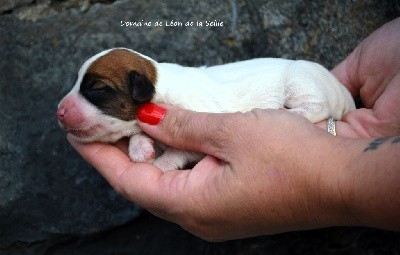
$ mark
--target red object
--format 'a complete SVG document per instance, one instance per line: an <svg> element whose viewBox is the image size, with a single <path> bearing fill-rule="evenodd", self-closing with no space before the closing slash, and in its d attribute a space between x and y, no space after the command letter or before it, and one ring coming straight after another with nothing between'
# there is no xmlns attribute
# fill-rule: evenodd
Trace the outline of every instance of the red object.
<svg viewBox="0 0 400 255"><path fill-rule="evenodd" d="M137 110L136 117L142 122L152 125L156 125L160 123L166 113L166 109L158 106L152 103L147 103L143 105Z"/></svg>

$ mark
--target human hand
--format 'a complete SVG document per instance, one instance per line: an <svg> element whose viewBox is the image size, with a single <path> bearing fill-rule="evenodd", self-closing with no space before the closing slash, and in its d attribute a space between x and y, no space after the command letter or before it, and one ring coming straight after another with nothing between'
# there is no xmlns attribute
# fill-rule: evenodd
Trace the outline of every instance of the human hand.
<svg viewBox="0 0 400 255"><path fill-rule="evenodd" d="M356 137L376 137L391 136L400 134L400 29L400 17L381 27L361 42L351 54L341 63L331 71L350 91L353 97L359 97L366 108L358 109L345 115L342 120L337 122L337 132L339 136ZM321 127L325 128L327 121L317 124Z"/></svg>
<svg viewBox="0 0 400 255"><path fill-rule="evenodd" d="M181 225L185 229L203 238L215 241L288 231L338 225L356 224L398 229L398 212L399 206L396 193L398 170L399 138L372 141L367 139L349 140L332 136L314 126L302 117L280 110L256 110L246 113L212 114L198 113L167 107L167 113L161 123L155 126L139 123L142 129L150 135L167 144L182 149L200 151L208 155L191 170L163 172L149 164L131 162L127 154L127 145L121 141L117 146L102 143L84 144L68 139L77 151L103 175L118 192L158 216ZM400 18L382 27L362 42L349 57L332 71L350 90L353 96L359 96L367 108L348 113L336 126L339 136L358 137L389 136L400 133L399 78L400 62L399 57ZM378 180L386 185L375 185ZM317 123L324 128L327 123ZM374 169L379 165L380 171Z"/></svg>
<svg viewBox="0 0 400 255"><path fill-rule="evenodd" d="M347 164L356 142L335 137L316 127L304 118L283 110L256 110L246 113L233 113L221 114L195 113L165 105L168 111L159 125L139 123L141 128L151 136L164 143L185 150L199 151L208 155L191 170L172 170L164 173L150 164L132 163L126 153L126 144L118 144L118 148L112 145L99 143L82 144L70 139L70 142L81 155L101 173L118 192L161 218L177 223L190 232L205 239L215 241L297 230L349 224L351 220L347 215L339 184L340 174Z"/></svg>

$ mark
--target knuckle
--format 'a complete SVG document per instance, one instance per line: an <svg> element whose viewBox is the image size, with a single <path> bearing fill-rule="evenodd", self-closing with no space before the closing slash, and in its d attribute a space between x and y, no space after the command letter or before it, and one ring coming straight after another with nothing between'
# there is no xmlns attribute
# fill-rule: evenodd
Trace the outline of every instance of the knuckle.
<svg viewBox="0 0 400 255"><path fill-rule="evenodd" d="M191 120L190 116L183 111L177 111L176 114L171 114L166 124L166 130L168 133L168 135L171 140L175 140L177 138L184 136L185 132L186 129L190 128L191 124Z"/></svg>
<svg viewBox="0 0 400 255"><path fill-rule="evenodd" d="M235 135L236 129L236 121L231 117L227 115L223 118L222 117L218 123L209 121L206 121L206 123L215 123L215 125L211 125L206 127L210 131L208 132L209 136L206 140L212 148L219 149L227 148L231 142L234 135Z"/></svg>
<svg viewBox="0 0 400 255"><path fill-rule="evenodd" d="M228 151L234 150L238 143L243 142L241 138L245 135L248 123L248 117L246 114L238 113L226 113L222 114L206 113L197 113L193 114L187 111L183 111L179 110L170 114L163 128L166 136L163 138L165 143L178 148L188 150L194 150L213 155L224 160Z"/></svg>

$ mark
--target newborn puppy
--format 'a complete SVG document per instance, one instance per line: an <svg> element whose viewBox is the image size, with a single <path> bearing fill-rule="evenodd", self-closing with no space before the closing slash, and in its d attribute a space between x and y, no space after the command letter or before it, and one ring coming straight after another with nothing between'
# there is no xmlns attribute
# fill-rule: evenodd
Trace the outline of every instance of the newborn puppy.
<svg viewBox="0 0 400 255"><path fill-rule="evenodd" d="M135 113L140 106L147 102L171 104L194 111L219 113L224 112L249 111L255 108L271 109L286 108L305 117L314 123L331 117L339 119L347 112L355 109L354 101L346 88L327 70L319 64L301 60L297 61L273 58L262 58L209 67L188 67L167 63L158 63L150 58L129 49L116 48L104 51L88 59L79 70L78 77L72 89L61 101L57 111L57 115L60 125L76 139L82 142L102 141L107 142L114 142L123 137L130 137L129 148L129 155L132 161L153 163L162 170L179 169L191 162L196 162L202 158L202 154L183 151L164 146L162 155L155 159L154 141L140 130L136 124Z"/></svg>

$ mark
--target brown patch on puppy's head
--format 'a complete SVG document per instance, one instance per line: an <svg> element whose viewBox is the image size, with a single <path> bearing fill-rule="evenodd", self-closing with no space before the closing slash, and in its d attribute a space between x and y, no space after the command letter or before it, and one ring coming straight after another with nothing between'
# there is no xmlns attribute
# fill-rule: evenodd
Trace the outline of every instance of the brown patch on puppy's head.
<svg viewBox="0 0 400 255"><path fill-rule="evenodd" d="M151 61L131 51L124 49L114 49L94 61L87 69L80 86L80 93L90 102L95 105L103 112L108 115L127 121L134 119L137 108L142 104L149 101L152 97L155 91L154 85L157 79L155 66Z"/></svg>

